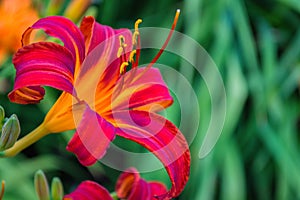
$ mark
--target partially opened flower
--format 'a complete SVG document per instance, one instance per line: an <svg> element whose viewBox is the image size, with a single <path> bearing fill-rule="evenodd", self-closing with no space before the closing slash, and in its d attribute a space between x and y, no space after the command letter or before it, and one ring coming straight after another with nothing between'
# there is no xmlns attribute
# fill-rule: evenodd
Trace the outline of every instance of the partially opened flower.
<svg viewBox="0 0 300 200"><path fill-rule="evenodd" d="M64 196L63 200L113 200L113 199L108 190L102 186L95 182L91 181L84 181L71 193Z"/></svg>
<svg viewBox="0 0 300 200"><path fill-rule="evenodd" d="M156 199L156 197L166 193L167 191L166 187L163 183L155 181L152 181L148 182L142 178L140 176L138 172L135 168L131 168L124 172L120 175L115 188L118 198L122 199L135 200L140 199L147 200Z"/></svg>
<svg viewBox="0 0 300 200"><path fill-rule="evenodd" d="M116 195L119 199L136 200L153 200L157 199L156 197L166 193L167 191L166 187L163 183L155 181L151 181L149 182L142 178L140 176L138 172L135 168L131 168L121 174L117 181L115 189ZM95 182L91 181L83 181L71 194L65 195L64 200L113 200L108 191L103 187Z"/></svg>
<svg viewBox="0 0 300 200"><path fill-rule="evenodd" d="M16 51L21 47L20 36L21 38L22 34L30 24L34 23L38 18L38 14L36 10L32 6L30 0L22 0L22 3L18 0L2 0L0 3L0 66L7 57L7 56Z"/></svg>
<svg viewBox="0 0 300 200"><path fill-rule="evenodd" d="M138 26L141 20L136 21L134 35L127 29L114 30L110 27L98 24L92 17L87 17L82 20L79 30L69 19L56 16L44 18L39 20L24 32L22 40L23 46L15 55L13 61L17 72L13 91L8 95L11 101L22 104L37 103L42 100L45 92L41 86L50 86L63 91L61 95L47 115L43 123L32 132L20 140L11 148L2 153L5 156L12 156L49 133L56 133L77 128L76 132L66 148L76 154L80 162L84 165L90 165L102 158L111 141L118 135L138 143L156 155L165 166L172 183L172 188L160 198L168 198L179 195L187 181L189 175L190 157L187 143L181 132L169 121L154 112L167 107L172 104L172 99L159 71L152 67L163 51L167 44L175 27L179 13L178 11L171 31L163 47L147 67L143 68L137 68L140 54L140 37ZM40 42L30 44L30 35L34 29L43 29L48 35L58 38L63 42L64 46L50 42ZM126 69L130 66L131 70Z"/></svg>

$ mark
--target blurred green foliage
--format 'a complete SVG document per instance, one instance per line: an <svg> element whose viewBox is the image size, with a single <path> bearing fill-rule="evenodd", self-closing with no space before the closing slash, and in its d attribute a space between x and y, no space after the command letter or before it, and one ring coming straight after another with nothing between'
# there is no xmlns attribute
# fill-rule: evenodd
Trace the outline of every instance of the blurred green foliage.
<svg viewBox="0 0 300 200"><path fill-rule="evenodd" d="M300 106L299 102L300 52L300 5L298 0L216 0L156 1L105 0L93 2L91 13L96 13L98 22L117 28L123 27L132 28L136 18L143 18L142 27L152 26L169 28L176 9L181 8L181 15L176 29L198 41L209 53L218 67L224 81L226 91L227 109L226 119L222 135L211 153L203 159L198 158L199 150L211 116L210 97L205 83L192 67L184 68L182 60L167 53L162 56L159 62L173 67L183 74L192 85L199 99L200 115L200 124L197 136L191 144L192 165L190 179L183 193L178 199L186 200L215 199L233 200L252 199L285 199L300 199L300 167L299 122ZM49 177L58 176L62 179L66 193L78 185L80 181L87 179L95 180L112 191L119 172L98 163L94 166L87 169L81 166L73 155L64 150L71 133L65 133L46 137L26 150L16 158L0 159L0 179L6 180L7 185L4 199L36 199L34 192L33 177L36 169L43 169ZM22 128L21 135L25 135L42 121L45 114L58 95L57 91L47 88L46 100L38 105L18 105L10 103L7 98L7 94L13 87L14 70L10 60L0 70L0 103L5 108L7 115L18 114ZM168 181L166 173L162 170L157 172L142 174L147 179ZM174 106L167 110L167 116L175 123L180 121L179 106ZM123 147L130 145L129 149L133 151L142 151L141 147L117 138L115 143ZM149 62L152 55L142 54L141 62ZM190 113L189 120L193 120L194 113ZM182 48L187 48L182 43Z"/></svg>

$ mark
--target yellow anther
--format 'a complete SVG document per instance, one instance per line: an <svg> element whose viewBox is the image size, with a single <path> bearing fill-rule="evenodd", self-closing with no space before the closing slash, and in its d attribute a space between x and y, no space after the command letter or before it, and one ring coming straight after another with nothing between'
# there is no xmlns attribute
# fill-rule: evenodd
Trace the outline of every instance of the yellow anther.
<svg viewBox="0 0 300 200"><path fill-rule="evenodd" d="M142 24L142 20L141 19L137 19L139 20L136 20L135 25L134 24L135 31L138 31L138 27L141 22Z"/></svg>
<svg viewBox="0 0 300 200"><path fill-rule="evenodd" d="M138 28L139 24L143 21L141 19L137 19L139 20L136 20L134 27L135 30L132 37L132 44L135 45L137 44L137 39L139 35L139 29L138 31L139 27Z"/></svg>
<svg viewBox="0 0 300 200"><path fill-rule="evenodd" d="M125 49L127 46L127 44L125 42L125 37L122 35L120 35L119 38L120 46L118 50L117 55L118 59L124 52L125 54Z"/></svg>
<svg viewBox="0 0 300 200"><path fill-rule="evenodd" d="M124 74L125 72L126 67L130 64L127 62L123 62L120 67L120 74Z"/></svg>
<svg viewBox="0 0 300 200"><path fill-rule="evenodd" d="M123 53L123 47L119 47L118 49L117 56L119 59Z"/></svg>
<svg viewBox="0 0 300 200"><path fill-rule="evenodd" d="M129 56L129 62L133 63L134 61L134 55L136 54L136 50L135 50L131 51L131 52Z"/></svg>
<svg viewBox="0 0 300 200"><path fill-rule="evenodd" d="M137 39L139 35L139 32L137 31L136 30L133 34L132 39L132 43L134 47L137 43Z"/></svg>
<svg viewBox="0 0 300 200"><path fill-rule="evenodd" d="M127 45L125 42L125 37L122 35L119 36L120 47L126 47Z"/></svg>
<svg viewBox="0 0 300 200"><path fill-rule="evenodd" d="M125 37L122 35L120 35L119 38L120 46L124 45L122 44L125 43Z"/></svg>

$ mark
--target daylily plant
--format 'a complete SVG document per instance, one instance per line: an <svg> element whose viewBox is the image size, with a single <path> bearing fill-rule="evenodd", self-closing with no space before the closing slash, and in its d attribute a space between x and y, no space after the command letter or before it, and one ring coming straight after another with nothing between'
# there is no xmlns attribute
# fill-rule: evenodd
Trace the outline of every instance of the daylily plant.
<svg viewBox="0 0 300 200"><path fill-rule="evenodd" d="M43 86L49 86L63 91L59 98L47 114L42 124L30 133L15 143L13 147L0 153L4 157L13 156L49 133L58 133L68 130L77 129L66 149L76 154L80 162L86 166L91 165L103 157L110 143L117 135L133 141L143 146L153 153L164 165L172 183L172 188L158 197L162 199L168 199L179 195L183 189L189 177L190 159L190 154L187 142L178 128L169 121L155 112L162 110L171 105L173 101L166 85L163 80L159 70L152 67L162 53L169 41L176 25L179 14L179 10L176 14L172 28L165 42L159 52L147 67L138 68L138 62L140 55L140 35L138 27L142 20L137 20L133 35L129 29L116 29L97 23L93 17L84 17L79 28L72 22L66 18L58 16L53 16L40 19L25 31L22 38L23 47L17 51L13 58L13 63L16 69L15 85L9 96L10 101L22 104L29 104L38 103L43 99L45 92ZM30 43L30 36L33 31L41 28L50 36L60 39L64 46L53 42L46 42Z"/></svg>
<svg viewBox="0 0 300 200"><path fill-rule="evenodd" d="M157 196L159 196L167 192L166 186L162 182L152 181L148 182L142 178L140 176L138 172L135 168L131 168L121 174L117 181L115 188L116 195L119 199L136 200L138 199L143 200L155 200ZM97 183L92 181L83 181L71 194L65 195L64 200L78 200L76 199L85 200L114 200L108 190Z"/></svg>

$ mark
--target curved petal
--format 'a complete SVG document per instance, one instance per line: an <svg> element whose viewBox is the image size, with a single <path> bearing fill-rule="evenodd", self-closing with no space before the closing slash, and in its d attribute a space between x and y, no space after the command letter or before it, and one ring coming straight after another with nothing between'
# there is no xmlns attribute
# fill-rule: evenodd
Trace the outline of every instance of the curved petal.
<svg viewBox="0 0 300 200"><path fill-rule="evenodd" d="M64 196L64 200L113 200L113 198L111 197L109 192L105 188L98 184L92 181L84 181L71 193L69 194Z"/></svg>
<svg viewBox="0 0 300 200"><path fill-rule="evenodd" d="M48 16L50 17L46 17L39 20L29 28L27 29L23 35L22 41L23 45L29 45L30 35L33 29L41 29L45 31L48 35L55 37L59 39L64 43L65 47L69 49L73 55L73 59L76 60L77 64L77 65L83 61L85 53L85 49L83 36L79 29L73 22L66 18L61 16ZM77 62L77 59L78 59L79 62Z"/></svg>
<svg viewBox="0 0 300 200"><path fill-rule="evenodd" d="M74 66L74 62L71 54L66 48L57 44L49 42L41 42L29 45L22 48L16 53L13 59L14 64L16 69L16 75L14 89L9 95L10 100L19 103L27 104L28 103L38 103L42 99L44 94L44 90L40 86L44 85L53 87L57 89L65 91L71 94L73 93L73 74L74 72L72 66Z"/></svg>
<svg viewBox="0 0 300 200"><path fill-rule="evenodd" d="M112 99L112 111L118 110L135 109L149 111L150 108L152 112L161 110L171 105L173 101L172 97L169 92L168 88L163 79L159 70L155 68L151 68L137 80L133 82L130 81L133 72L137 76L145 70L145 68L140 68L136 71L132 70L124 75L124 84L120 81L117 84L111 99ZM121 86L123 89L118 90ZM122 84L124 85L120 86Z"/></svg>
<svg viewBox="0 0 300 200"><path fill-rule="evenodd" d="M182 134L171 122L156 114L143 111L133 110L129 111L124 111L114 112L111 117L112 122L117 128L117 135L133 141L143 146L153 153L164 165L172 183L172 188L166 193L157 197L160 199L176 197L180 194L188 180L190 169L190 154L187 142Z"/></svg>
<svg viewBox="0 0 300 200"><path fill-rule="evenodd" d="M127 29L123 29L115 30L108 26L103 25L96 23L94 17L85 17L82 21L80 28L83 33L85 39L85 43L87 48L86 57L82 65L80 73L76 78L75 88L78 92L78 96L83 99L93 108L94 103L96 94L103 98L116 82L119 77L119 68L122 61L117 56L120 45L119 37L122 35L125 39L127 45L125 49L126 54L124 57L128 58L128 54L132 47L131 40L131 32Z"/></svg>
<svg viewBox="0 0 300 200"><path fill-rule="evenodd" d="M134 184L138 182L140 180L140 176L138 172L135 168L130 168L128 169L120 175L117 181L115 188L118 198L124 199L129 197Z"/></svg>
<svg viewBox="0 0 300 200"><path fill-rule="evenodd" d="M21 104L32 104L37 103L42 100L45 94L45 89L39 86L29 86L27 87L21 88L10 92L8 96L11 102L13 102Z"/></svg>
<svg viewBox="0 0 300 200"><path fill-rule="evenodd" d="M76 154L81 164L88 166L93 164L105 154L106 150L109 146L110 142L114 139L115 135L115 128L108 122L95 112L93 111L87 106L85 110L76 132L71 140L67 146L67 150L72 152Z"/></svg>
<svg viewBox="0 0 300 200"><path fill-rule="evenodd" d="M152 196L152 200L157 200L157 198L156 197L167 193L167 189L165 185L163 183L157 182L149 182L149 183L151 190Z"/></svg>
<svg viewBox="0 0 300 200"><path fill-rule="evenodd" d="M115 189L118 197L121 199L135 200L137 199L150 200L151 198L151 189L149 185L144 179L140 178L138 171L134 168L130 168L125 172L122 173L118 179Z"/></svg>
<svg viewBox="0 0 300 200"><path fill-rule="evenodd" d="M143 179L139 179L139 181L134 184L130 195L128 198L128 200L135 200L140 199L147 200L151 200L152 196L151 195L151 189L148 183Z"/></svg>

